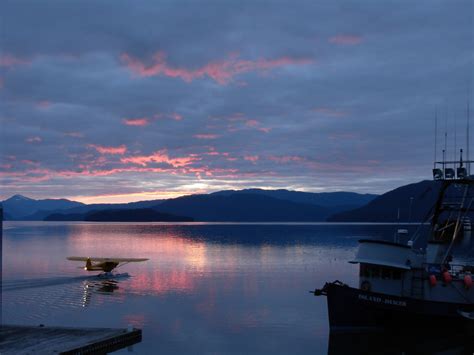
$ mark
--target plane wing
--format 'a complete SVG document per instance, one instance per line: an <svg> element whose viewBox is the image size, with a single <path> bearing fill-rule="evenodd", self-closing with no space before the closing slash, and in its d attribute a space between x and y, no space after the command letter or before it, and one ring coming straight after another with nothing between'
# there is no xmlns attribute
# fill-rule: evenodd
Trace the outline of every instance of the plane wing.
<svg viewBox="0 0 474 355"><path fill-rule="evenodd" d="M82 261L87 262L85 261L89 260L93 262L114 262L118 263L129 262L141 262L149 260L148 258L118 258L110 257L112 258L94 257L88 257L70 256L72 257L67 257L67 260L76 261Z"/></svg>

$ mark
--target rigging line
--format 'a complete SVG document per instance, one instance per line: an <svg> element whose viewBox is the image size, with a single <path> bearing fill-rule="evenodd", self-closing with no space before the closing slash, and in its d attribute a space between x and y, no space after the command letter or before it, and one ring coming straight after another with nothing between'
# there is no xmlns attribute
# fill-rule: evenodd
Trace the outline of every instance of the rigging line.
<svg viewBox="0 0 474 355"><path fill-rule="evenodd" d="M413 236L410 240L411 240L414 244L421 234L420 232L422 225L423 225L428 221L434 218L434 214L432 213L435 206L435 204L433 204L429 211L426 214L422 222L417 228Z"/></svg>
<svg viewBox="0 0 474 355"><path fill-rule="evenodd" d="M443 227L443 228L438 229L437 232L442 231L442 232L439 238L441 239L439 240L442 240L444 236L447 229ZM452 217L454 212L451 210L448 216L447 221L451 220L451 216Z"/></svg>

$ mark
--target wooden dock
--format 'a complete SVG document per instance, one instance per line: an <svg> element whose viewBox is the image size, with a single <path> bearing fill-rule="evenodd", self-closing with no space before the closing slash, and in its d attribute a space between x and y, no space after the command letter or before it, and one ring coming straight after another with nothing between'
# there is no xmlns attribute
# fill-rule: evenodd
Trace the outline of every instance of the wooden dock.
<svg viewBox="0 0 474 355"><path fill-rule="evenodd" d="M134 328L130 330L124 329L102 328L73 328L61 327L2 325L0 332L0 354L5 355L10 354L14 355L27 354L104 354L124 348L140 342L142 337L142 330Z"/></svg>

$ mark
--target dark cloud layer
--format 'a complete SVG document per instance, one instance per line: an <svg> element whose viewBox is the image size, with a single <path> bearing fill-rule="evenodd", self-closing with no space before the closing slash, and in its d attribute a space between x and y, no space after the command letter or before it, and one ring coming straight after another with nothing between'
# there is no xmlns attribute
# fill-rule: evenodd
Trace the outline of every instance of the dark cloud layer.
<svg viewBox="0 0 474 355"><path fill-rule="evenodd" d="M1 198L18 192L35 197L77 197L85 201L143 199L230 188L254 187L382 192L399 185L429 177L433 153L434 112L437 108L441 129L448 125L450 156L457 147L465 144L466 101L474 102L472 95L473 61L473 3L469 1L297 1L198 1L6 1L1 2L0 75L0 170Z"/></svg>

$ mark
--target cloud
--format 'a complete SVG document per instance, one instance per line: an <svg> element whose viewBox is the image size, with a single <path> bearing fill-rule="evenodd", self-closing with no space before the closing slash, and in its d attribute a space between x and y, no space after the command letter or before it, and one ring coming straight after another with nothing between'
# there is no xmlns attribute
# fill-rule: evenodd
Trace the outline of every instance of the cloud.
<svg viewBox="0 0 474 355"><path fill-rule="evenodd" d="M122 120L123 124L130 126L139 126L141 127L146 126L150 123L148 119L149 118L143 117L145 118L136 118L124 119Z"/></svg>
<svg viewBox="0 0 474 355"><path fill-rule="evenodd" d="M133 73L144 77L162 75L175 78L179 78L187 82L207 76L222 85L228 84L235 76L243 73L255 71L262 72L270 70L275 68L287 66L306 65L314 61L307 58L301 59L286 57L282 57L274 59L267 59L261 58L254 61L239 59L239 54L232 54L226 60L214 61L194 70L190 69L170 66L167 62L166 54L163 52L156 52L153 57L153 64L147 66L141 61L124 52L121 56L121 59Z"/></svg>
<svg viewBox="0 0 474 355"><path fill-rule="evenodd" d="M2 54L4 55L0 55L0 67L5 67L9 68L22 65L30 64L30 61L22 58L16 57L11 54Z"/></svg>
<svg viewBox="0 0 474 355"><path fill-rule="evenodd" d="M150 155L144 155L125 157L121 159L121 163L130 163L143 166L147 166L151 163L164 163L176 168L185 167L200 159L194 156L170 158L168 154L166 149L162 149L164 150L157 151Z"/></svg>
<svg viewBox="0 0 474 355"><path fill-rule="evenodd" d="M63 134L65 135L65 136L77 138L82 138L85 136L80 132L67 132Z"/></svg>
<svg viewBox="0 0 474 355"><path fill-rule="evenodd" d="M220 135L214 134L197 134L193 135L194 138L208 140L216 139L220 137Z"/></svg>
<svg viewBox="0 0 474 355"><path fill-rule="evenodd" d="M179 114L175 113L171 113L169 116L173 119L177 121L181 121L183 118L183 116Z"/></svg>
<svg viewBox="0 0 474 355"><path fill-rule="evenodd" d="M26 142L31 143L40 143L42 142L42 138L38 136L33 136L35 137L30 137L25 140Z"/></svg>
<svg viewBox="0 0 474 355"><path fill-rule="evenodd" d="M259 156L257 155L246 155L248 156L244 156L244 160L249 161L255 164L259 159Z"/></svg>
<svg viewBox="0 0 474 355"><path fill-rule="evenodd" d="M247 120L245 123L246 126L251 127L255 127L259 126L260 123L256 120L252 119L253 120Z"/></svg>
<svg viewBox="0 0 474 355"><path fill-rule="evenodd" d="M87 145L94 149L101 154L119 155L123 155L127 152L127 148L125 145L121 145L116 147L110 146L104 146L92 144Z"/></svg>

